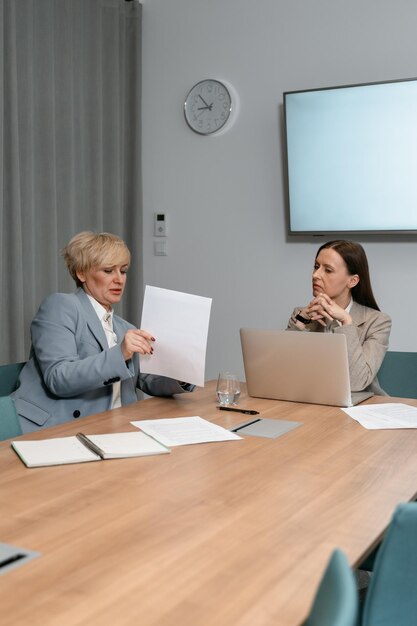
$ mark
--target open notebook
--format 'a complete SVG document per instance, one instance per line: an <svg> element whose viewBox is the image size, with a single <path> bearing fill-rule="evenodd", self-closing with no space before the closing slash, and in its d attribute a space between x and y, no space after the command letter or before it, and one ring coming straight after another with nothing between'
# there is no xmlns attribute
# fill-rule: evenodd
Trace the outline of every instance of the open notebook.
<svg viewBox="0 0 417 626"><path fill-rule="evenodd" d="M75 436L37 440L18 440L10 442L12 447L27 467L36 467L95 461L106 459L124 458L169 453L170 449L143 432L132 431L134 432L115 433L96 435L84 435L80 433Z"/></svg>
<svg viewBox="0 0 417 626"><path fill-rule="evenodd" d="M240 333L248 395L255 397L346 407L353 406L373 395L372 392L356 392L351 394L346 339L344 334L319 333L241 328Z"/></svg>

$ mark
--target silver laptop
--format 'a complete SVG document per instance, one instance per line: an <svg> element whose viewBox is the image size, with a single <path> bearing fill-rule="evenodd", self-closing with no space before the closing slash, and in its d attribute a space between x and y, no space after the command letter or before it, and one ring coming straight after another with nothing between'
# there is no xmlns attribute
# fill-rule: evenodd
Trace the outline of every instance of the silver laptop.
<svg viewBox="0 0 417 626"><path fill-rule="evenodd" d="M345 407L353 406L372 396L372 392L366 391L351 393L349 374L346 338L343 334L319 333L241 328L240 333L243 358L248 394L254 397Z"/></svg>

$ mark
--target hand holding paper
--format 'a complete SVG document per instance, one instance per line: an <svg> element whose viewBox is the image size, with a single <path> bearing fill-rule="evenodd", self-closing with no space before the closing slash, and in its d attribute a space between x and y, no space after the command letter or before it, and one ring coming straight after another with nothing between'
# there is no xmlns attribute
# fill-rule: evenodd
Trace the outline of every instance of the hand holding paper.
<svg viewBox="0 0 417 626"><path fill-rule="evenodd" d="M153 345L154 350L152 355L140 355L140 372L165 376L178 380L194 384L203 388L205 377L205 358L211 305L212 299L154 287L146 286L142 313L141 328L148 330L157 339Z"/></svg>

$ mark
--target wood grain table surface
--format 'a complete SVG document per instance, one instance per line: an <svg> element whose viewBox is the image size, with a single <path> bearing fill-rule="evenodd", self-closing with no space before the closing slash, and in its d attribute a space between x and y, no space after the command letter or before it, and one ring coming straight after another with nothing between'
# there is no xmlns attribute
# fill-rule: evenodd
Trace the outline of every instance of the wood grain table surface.
<svg viewBox="0 0 417 626"><path fill-rule="evenodd" d="M87 625L144 626L298 626L304 621L330 554L336 546L345 551L352 566L359 564L381 537L398 503L415 499L417 491L417 430L366 430L338 408L249 398L243 386L239 407L260 410L260 417L298 421L303 425L276 439L245 436L240 440L175 447L166 455L27 469L7 442L0 443L0 542L40 552L41 556L0 576L1 626L82 626ZM21 437L25 439L70 436L81 430L87 434L133 430L132 420L198 415L229 429L252 416L218 410L213 380L203 388L171 398L155 398ZM400 401L389 397L370 399L367 403ZM404 403L417 406L417 400L403 399Z"/></svg>

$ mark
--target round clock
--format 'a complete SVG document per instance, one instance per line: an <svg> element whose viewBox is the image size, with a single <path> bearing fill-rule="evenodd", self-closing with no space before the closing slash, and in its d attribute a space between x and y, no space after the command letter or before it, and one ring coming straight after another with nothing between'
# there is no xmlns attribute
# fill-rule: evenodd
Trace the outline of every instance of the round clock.
<svg viewBox="0 0 417 626"><path fill-rule="evenodd" d="M193 86L187 95L184 106L184 114L187 123L192 130L202 135L209 135L218 131L223 128L230 118L232 111L232 98L230 89L222 82L212 79L206 79L199 82Z"/></svg>

